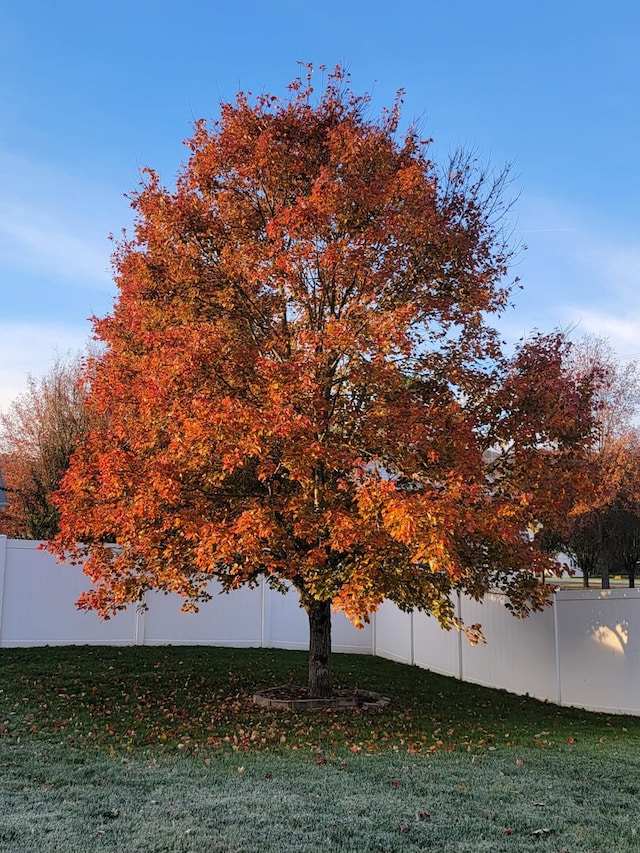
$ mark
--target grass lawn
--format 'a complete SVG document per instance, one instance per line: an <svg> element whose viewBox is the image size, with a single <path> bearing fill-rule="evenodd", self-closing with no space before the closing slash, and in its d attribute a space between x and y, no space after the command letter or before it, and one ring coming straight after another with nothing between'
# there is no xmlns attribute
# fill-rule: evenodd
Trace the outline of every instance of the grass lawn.
<svg viewBox="0 0 640 853"><path fill-rule="evenodd" d="M250 699L254 688L305 680L306 654L262 649L65 647L0 651L0 851L281 851L330 850L537 851L605 853L640 850L640 719L588 714L474 686L376 658L336 655L334 661L337 684L378 690L394 698L385 711L334 710L301 713L254 708Z"/></svg>

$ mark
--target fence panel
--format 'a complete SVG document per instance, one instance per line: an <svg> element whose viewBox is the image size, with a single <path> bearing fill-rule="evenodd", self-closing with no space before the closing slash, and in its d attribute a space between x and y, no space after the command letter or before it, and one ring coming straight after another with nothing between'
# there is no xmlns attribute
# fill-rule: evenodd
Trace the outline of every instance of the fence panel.
<svg viewBox="0 0 640 853"><path fill-rule="evenodd" d="M156 592L147 593L146 600L149 609L145 614L143 643L150 645L212 645L246 647L258 647L262 645L262 592L260 588L254 589L244 588L220 595L220 586L213 581L209 590L214 594L210 601L202 603L197 613L182 612L183 599L179 595Z"/></svg>
<svg viewBox="0 0 640 853"><path fill-rule="evenodd" d="M462 677L467 681L507 690L519 694L528 694L539 699L557 701L556 657L554 619L554 610L550 607L523 620L514 618L504 605L505 596L492 594L485 597L482 603L464 596L461 600L461 616L466 625L481 623L486 643L471 646L465 638L462 643Z"/></svg>
<svg viewBox="0 0 640 853"><path fill-rule="evenodd" d="M58 565L49 553L38 550L38 542L8 539L6 543L6 556L2 613L0 624L0 645L8 647L77 644L103 644L126 645L135 643L137 617L135 609L131 608L106 621L99 619L95 613L76 610L75 603L80 594L90 586L80 567Z"/></svg>
<svg viewBox="0 0 640 853"><path fill-rule="evenodd" d="M374 633L375 639L374 654L392 660L403 663L413 664L413 639L412 614L403 612L393 603L387 600L383 602L375 616L375 624Z"/></svg>
<svg viewBox="0 0 640 853"><path fill-rule="evenodd" d="M640 714L640 589L614 589L609 590L566 590L558 593L557 614L561 703L600 711Z"/></svg>
<svg viewBox="0 0 640 853"><path fill-rule="evenodd" d="M454 629L447 631L443 630L436 619L425 614L415 612L413 618L414 641L413 646L413 662L418 666L435 672L461 678L461 644L463 639L458 631Z"/></svg>
<svg viewBox="0 0 640 853"><path fill-rule="evenodd" d="M308 622L305 612L300 608L297 593L292 589L285 595L272 590L264 583L253 589L243 588L220 596L218 584L212 584L214 594L210 601L202 604L198 613L181 613L183 600L179 595L151 592L146 595L147 612L139 613L134 605L107 621L100 620L95 613L77 611L74 601L91 585L79 566L58 565L49 553L38 549L38 542L12 540L0 535L0 646L23 646L83 644L215 645L245 647L308 648ZM372 653L372 625L357 630L342 614L334 614L332 624L333 646L336 652Z"/></svg>

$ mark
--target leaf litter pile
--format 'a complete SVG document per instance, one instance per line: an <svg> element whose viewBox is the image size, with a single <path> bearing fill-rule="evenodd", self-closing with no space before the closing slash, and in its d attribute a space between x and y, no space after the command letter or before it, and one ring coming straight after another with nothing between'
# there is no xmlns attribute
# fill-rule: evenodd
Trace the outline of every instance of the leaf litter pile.
<svg viewBox="0 0 640 853"><path fill-rule="evenodd" d="M236 752L311 750L320 762L348 753L401 753L428 755L438 752L463 752L478 754L529 746L541 750L567 750L580 743L603 744L610 741L638 744L640 720L603 716L555 706L464 683L412 667L365 656L333 655L336 688L375 690L391 697L391 704L383 710L336 709L292 711L255 707L252 698L255 691L283 684L305 684L307 660L305 653L265 649L238 649L199 647L69 647L3 650L0 654L0 743L26 737L43 738L82 749L88 748L117 753L142 749L179 750L189 755L222 749Z"/></svg>

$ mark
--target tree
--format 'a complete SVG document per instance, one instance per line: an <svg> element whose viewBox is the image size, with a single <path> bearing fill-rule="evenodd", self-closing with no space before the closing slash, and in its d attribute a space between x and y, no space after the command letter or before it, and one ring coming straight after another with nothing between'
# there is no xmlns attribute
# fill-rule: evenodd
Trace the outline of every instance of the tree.
<svg viewBox="0 0 640 853"><path fill-rule="evenodd" d="M137 215L134 235L120 244L113 259L119 295L112 315L94 322L106 353L94 364L89 403L104 420L77 449L56 500L61 512L60 532L50 546L61 558L86 559L84 569L95 585L78 603L107 616L155 588L180 593L188 610L209 596L208 583L216 577L225 591L256 582L262 574L275 586L294 585L310 624L309 691L314 698L330 695L331 607L361 625L385 598L432 614L447 628L458 625L450 596L458 588L480 599L489 589L503 590L518 616L545 605L546 593L536 574L552 561L523 531L567 512L580 476L580 461L592 430L590 378L575 380L563 369L567 346L561 335L534 336L509 360L486 318L506 308L511 288L503 283L511 251L501 236L503 174L494 179L461 154L440 174L414 129L398 139L399 103L374 121L367 98L354 95L337 68L318 97L312 95L311 76L293 83L287 98L237 96L211 128L196 122L189 160L171 192L150 169L131 203ZM102 544L113 533L121 549L113 551ZM485 452L498 447L489 466Z"/></svg>
<svg viewBox="0 0 640 853"><path fill-rule="evenodd" d="M615 569L623 571L627 574L629 587L634 589L638 563L640 563L640 516L637 510L633 512L627 509L613 508L607 512L604 523L605 537L605 547L608 559Z"/></svg>
<svg viewBox="0 0 640 853"><path fill-rule="evenodd" d="M635 360L619 359L609 340L592 334L583 336L568 352L567 369L581 375L588 375L596 371L601 378L594 395L597 412L597 434L598 440L594 450L602 450L621 438L635 432L635 418L640 406L640 367Z"/></svg>
<svg viewBox="0 0 640 853"><path fill-rule="evenodd" d="M610 574L623 571L628 575L630 588L635 586L636 567L640 557L640 443L636 435L632 434L620 438L594 454L592 469L592 488L583 492L587 497L570 514L565 536L556 543L556 549L568 552L583 573L583 586L589 587L590 576L596 573L600 574L602 589L610 588Z"/></svg>
<svg viewBox="0 0 640 853"><path fill-rule="evenodd" d="M582 571L584 586L588 587L590 575L597 571L602 575L602 588L610 588L610 573L622 567L628 575L630 585L634 585L636 565L640 555L637 551L637 528L640 523L640 439L634 419L640 403L640 373L636 361L623 362L618 359L610 343L604 339L589 335L581 339L569 353L567 369L577 375L590 375L597 372L601 379L594 395L597 417L596 439L590 453L591 487L582 492L570 515L560 547L568 551Z"/></svg>
<svg viewBox="0 0 640 853"><path fill-rule="evenodd" d="M585 588L589 588L591 576L598 570L601 563L604 548L603 537L603 528L600 514L595 511L586 511L573 516L567 533L564 539L556 540L556 550L567 552L582 573L582 583Z"/></svg>
<svg viewBox="0 0 640 853"><path fill-rule="evenodd" d="M47 374L39 379L28 377L26 391L12 402L7 412L0 414L0 465L3 470L8 507L0 516L0 529L4 534L27 539L48 539L56 534L58 526L58 510L50 498L57 489L79 438L87 429L87 414L84 407L83 381L85 366L82 358L57 357Z"/></svg>

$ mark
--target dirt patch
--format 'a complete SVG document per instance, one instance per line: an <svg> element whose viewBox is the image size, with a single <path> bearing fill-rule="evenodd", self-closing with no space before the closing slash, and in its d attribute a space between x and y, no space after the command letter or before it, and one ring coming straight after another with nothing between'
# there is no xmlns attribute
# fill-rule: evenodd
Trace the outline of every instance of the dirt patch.
<svg viewBox="0 0 640 853"><path fill-rule="evenodd" d="M309 698L307 688L295 685L283 685L255 693L253 697L254 703L259 706L289 710L320 709L335 708L355 708L363 710L377 710L385 708L390 704L390 698L376 692L363 690L336 690L331 698Z"/></svg>

